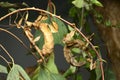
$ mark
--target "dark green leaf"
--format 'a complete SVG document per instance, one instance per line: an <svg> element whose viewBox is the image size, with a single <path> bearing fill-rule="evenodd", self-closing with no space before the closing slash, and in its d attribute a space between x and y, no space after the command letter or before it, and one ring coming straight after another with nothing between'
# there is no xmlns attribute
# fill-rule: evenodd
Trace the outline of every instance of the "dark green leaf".
<svg viewBox="0 0 120 80"><path fill-rule="evenodd" d="M68 30L67 27L69 26L66 25L60 20L54 17L51 19L57 23L59 28L57 33L53 33L54 39L54 43L57 44L62 44L63 37L67 34Z"/></svg>
<svg viewBox="0 0 120 80"><path fill-rule="evenodd" d="M77 73L76 80L83 80L82 77L82 75L78 74Z"/></svg>
<svg viewBox="0 0 120 80"><path fill-rule="evenodd" d="M14 3L4 2L0 2L0 7L7 8L19 8L28 7L28 6L24 1L21 5L21 3Z"/></svg>
<svg viewBox="0 0 120 80"><path fill-rule="evenodd" d="M76 7L72 7L69 12L69 14L71 17L75 17L77 13Z"/></svg>
<svg viewBox="0 0 120 80"><path fill-rule="evenodd" d="M116 77L113 71L112 72L112 68L108 67L107 68L105 72L105 80L116 80Z"/></svg>
<svg viewBox="0 0 120 80"><path fill-rule="evenodd" d="M7 68L5 66L1 65L0 66L0 73L8 73Z"/></svg>
<svg viewBox="0 0 120 80"><path fill-rule="evenodd" d="M98 63L100 63L98 59L96 62L96 70L95 68L96 76L96 80L100 80L102 74L101 73L100 64Z"/></svg>
<svg viewBox="0 0 120 80"><path fill-rule="evenodd" d="M68 32L67 27L62 21L54 17L50 20L52 20L51 22L49 19L44 22L49 24L53 21L57 23L59 28L59 29L57 33L53 33L54 41L55 44L62 44L62 40L63 38L67 33ZM40 40L35 43L39 46L40 50L41 49L44 43L44 37L41 31L37 30L35 34L35 38L36 37L40 35L41 36Z"/></svg>

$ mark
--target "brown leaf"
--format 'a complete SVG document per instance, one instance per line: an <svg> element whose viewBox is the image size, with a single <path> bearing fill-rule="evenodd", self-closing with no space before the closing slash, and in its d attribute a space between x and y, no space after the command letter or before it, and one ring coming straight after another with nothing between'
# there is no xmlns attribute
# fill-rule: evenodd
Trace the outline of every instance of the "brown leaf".
<svg viewBox="0 0 120 80"><path fill-rule="evenodd" d="M56 22L52 21L52 24L49 25L49 27L52 33L54 33L58 32L58 24Z"/></svg>
<svg viewBox="0 0 120 80"><path fill-rule="evenodd" d="M64 43L70 41L71 41L72 37L74 36L75 32L73 29L72 31L65 36L63 40Z"/></svg>
<svg viewBox="0 0 120 80"><path fill-rule="evenodd" d="M43 54L45 55L49 54L53 52L54 45L54 41L52 33L49 28L47 23L41 23L39 26L39 27L42 32L44 36L44 44L42 50Z"/></svg>

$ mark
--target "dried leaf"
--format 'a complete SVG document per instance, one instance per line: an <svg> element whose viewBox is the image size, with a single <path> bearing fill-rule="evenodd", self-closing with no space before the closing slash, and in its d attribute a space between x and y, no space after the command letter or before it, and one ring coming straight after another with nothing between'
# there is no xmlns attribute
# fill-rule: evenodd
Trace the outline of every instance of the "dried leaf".
<svg viewBox="0 0 120 80"><path fill-rule="evenodd" d="M43 21L48 19L47 16L39 15L35 21L36 22L38 22Z"/></svg>
<svg viewBox="0 0 120 80"><path fill-rule="evenodd" d="M39 41L41 36L37 36L33 41L35 42Z"/></svg>
<svg viewBox="0 0 120 80"><path fill-rule="evenodd" d="M73 30L65 36L63 40L63 42L67 42L71 40L75 33L75 31Z"/></svg>
<svg viewBox="0 0 120 80"><path fill-rule="evenodd" d="M58 24L56 22L52 21L52 24L49 25L49 27L52 33L54 33L58 32Z"/></svg>
<svg viewBox="0 0 120 80"><path fill-rule="evenodd" d="M47 23L42 23L39 25L41 32L42 30L42 32L44 36L44 44L42 50L42 51L44 55L49 54L53 51L54 45L54 39L52 33L49 28Z"/></svg>
<svg viewBox="0 0 120 80"><path fill-rule="evenodd" d="M18 24L16 24L17 28L21 28L22 23L23 19L22 17L18 22Z"/></svg>
<svg viewBox="0 0 120 80"><path fill-rule="evenodd" d="M29 15L27 11L27 13L25 17L26 22L27 20Z"/></svg>
<svg viewBox="0 0 120 80"><path fill-rule="evenodd" d="M34 24L32 22L26 21L27 26L31 26L30 27Z"/></svg>

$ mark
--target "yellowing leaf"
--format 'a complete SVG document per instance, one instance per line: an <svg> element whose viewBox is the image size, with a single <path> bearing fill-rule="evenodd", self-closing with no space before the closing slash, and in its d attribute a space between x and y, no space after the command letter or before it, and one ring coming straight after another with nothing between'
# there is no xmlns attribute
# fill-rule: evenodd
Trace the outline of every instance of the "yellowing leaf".
<svg viewBox="0 0 120 80"><path fill-rule="evenodd" d="M63 42L66 42L71 40L75 33L75 31L73 30L65 36L63 40Z"/></svg>
<svg viewBox="0 0 120 80"><path fill-rule="evenodd" d="M25 15L25 20L27 20L29 15L27 11L26 17Z"/></svg>
<svg viewBox="0 0 120 80"><path fill-rule="evenodd" d="M52 21L52 22L49 26L49 27L51 31L51 32L55 33L58 32L58 24L56 22Z"/></svg>
<svg viewBox="0 0 120 80"><path fill-rule="evenodd" d="M18 24L16 24L17 28L21 28L21 23L22 25L23 18L21 18L18 22Z"/></svg>
<svg viewBox="0 0 120 80"><path fill-rule="evenodd" d="M34 42L36 42L40 40L40 36L37 36L34 40Z"/></svg>
<svg viewBox="0 0 120 80"><path fill-rule="evenodd" d="M42 51L44 55L49 54L53 51L54 45L54 39L52 33L49 28L47 23L41 23L39 26L39 27L42 32L44 36L44 44L42 50Z"/></svg>

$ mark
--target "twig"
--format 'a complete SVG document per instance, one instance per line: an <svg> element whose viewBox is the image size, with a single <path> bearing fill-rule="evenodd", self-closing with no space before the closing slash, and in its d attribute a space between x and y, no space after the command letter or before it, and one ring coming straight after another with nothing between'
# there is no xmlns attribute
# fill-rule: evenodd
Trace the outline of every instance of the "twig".
<svg viewBox="0 0 120 80"><path fill-rule="evenodd" d="M9 65L10 62L8 61L6 60L8 59L4 58L1 54L0 57Z"/></svg>
<svg viewBox="0 0 120 80"><path fill-rule="evenodd" d="M1 28L0 29L0 30L5 32L9 34L18 40L29 52L31 52L34 57L38 60L38 57L35 55L34 54L23 42L21 39L11 32L5 29Z"/></svg>
<svg viewBox="0 0 120 80"><path fill-rule="evenodd" d="M98 58L100 61L100 67L102 75L102 80L104 80L104 75L103 62L101 57L98 52L95 48L94 46L87 38L77 27L73 28L78 32L79 32L80 35L90 44L92 48L95 52L98 57Z"/></svg>
<svg viewBox="0 0 120 80"><path fill-rule="evenodd" d="M102 76L102 80L104 80L104 75L103 64L102 59L98 52L95 48L94 46L86 37L75 25L75 24L69 22L59 16L56 15L42 9L31 7L33 8L25 8L16 10L0 18L0 22L1 21L11 15L19 12L25 11L32 10L45 13L57 18L66 23L72 27L78 32L79 32L82 37L89 43L97 55L100 61L100 65Z"/></svg>
<svg viewBox="0 0 120 80"><path fill-rule="evenodd" d="M0 44L1 49L2 48L12 61L13 65L14 64L14 60L7 50Z"/></svg>

